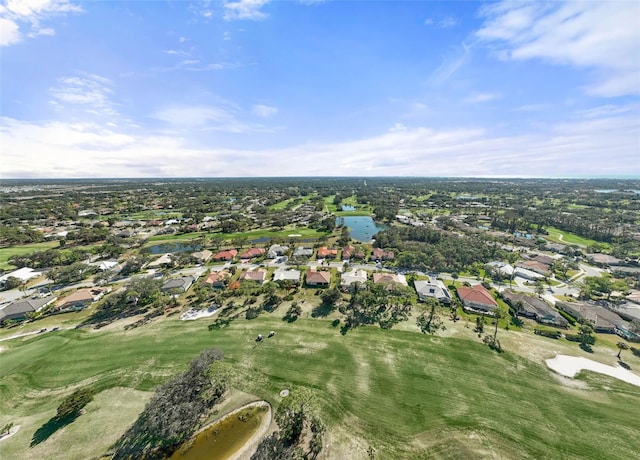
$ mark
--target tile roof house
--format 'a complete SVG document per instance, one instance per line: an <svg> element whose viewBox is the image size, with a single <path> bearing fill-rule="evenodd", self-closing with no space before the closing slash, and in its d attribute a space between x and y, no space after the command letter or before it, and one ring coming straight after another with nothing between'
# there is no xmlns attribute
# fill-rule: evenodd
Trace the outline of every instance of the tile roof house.
<svg viewBox="0 0 640 460"><path fill-rule="evenodd" d="M463 286L459 287L457 290L458 295L463 304L463 309L476 313L489 313L497 309L497 303L489 291L481 285L476 285L471 287Z"/></svg>
<svg viewBox="0 0 640 460"><path fill-rule="evenodd" d="M542 324L550 325L560 327L567 327L569 322L557 312L541 298L507 290L502 293L503 299L513 307L517 315L531 318Z"/></svg>
<svg viewBox="0 0 640 460"><path fill-rule="evenodd" d="M336 249L332 249L328 248L325 246L318 248L317 254L317 258L323 258L321 259L330 258L336 258L338 254L338 250Z"/></svg>
<svg viewBox="0 0 640 460"><path fill-rule="evenodd" d="M94 302L99 300L105 293L102 289L95 289L84 288L76 291L58 302L57 307L60 310L77 310L82 309Z"/></svg>
<svg viewBox="0 0 640 460"><path fill-rule="evenodd" d="M529 261L519 262L515 265L518 267L533 271L542 275L546 276L550 275L550 271L549 266L536 260L527 260Z"/></svg>
<svg viewBox="0 0 640 460"><path fill-rule="evenodd" d="M368 276L367 272L364 270L355 270L355 269L348 272L344 272L341 276L340 284L343 289L347 289L351 287L355 283L365 284L367 280Z"/></svg>
<svg viewBox="0 0 640 460"><path fill-rule="evenodd" d="M285 270L279 269L274 271L273 278L274 281L288 281L297 284L300 282L301 271L297 270Z"/></svg>
<svg viewBox="0 0 640 460"><path fill-rule="evenodd" d="M266 270L262 269L258 269L254 270L248 270L243 272L240 276L240 280L258 282L256 283L262 284L265 282L266 276Z"/></svg>
<svg viewBox="0 0 640 460"><path fill-rule="evenodd" d="M347 260L351 259L355 251L355 247L350 245L349 245L342 248L342 259Z"/></svg>
<svg viewBox="0 0 640 460"><path fill-rule="evenodd" d="M197 252L191 253L191 257L195 259L200 263L206 263L211 257L213 253L209 250L205 249L202 250Z"/></svg>
<svg viewBox="0 0 640 460"><path fill-rule="evenodd" d="M329 286L331 281L331 273L328 271L322 271L308 270L306 273L306 284L310 286Z"/></svg>
<svg viewBox="0 0 640 460"><path fill-rule="evenodd" d="M400 284L406 286L408 286L405 276L401 274L385 273L373 273L373 280L374 284L386 284L390 285L395 284Z"/></svg>
<svg viewBox="0 0 640 460"><path fill-rule="evenodd" d="M613 256L605 254L597 253L588 255L589 260L590 259L596 264L604 266L613 265L619 265L621 262L621 260Z"/></svg>
<svg viewBox="0 0 640 460"><path fill-rule="evenodd" d="M392 260L396 257L393 251L387 251L379 248L375 248L372 253L371 259L375 261L379 261Z"/></svg>
<svg viewBox="0 0 640 460"><path fill-rule="evenodd" d="M208 275L204 282L214 288L224 288L227 282L231 276L230 272L226 270L224 270L217 272L213 272Z"/></svg>
<svg viewBox="0 0 640 460"><path fill-rule="evenodd" d="M240 259L250 259L262 256L265 252L265 248L250 248L239 256Z"/></svg>
<svg viewBox="0 0 640 460"><path fill-rule="evenodd" d="M192 276L183 277L170 279L166 280L161 287L161 291L165 292L173 290L181 290L185 293L191 286L195 280Z"/></svg>
<svg viewBox="0 0 640 460"><path fill-rule="evenodd" d="M427 280L417 280L413 283L420 300L425 300L429 298L434 298L444 303L449 304L451 301L451 295L442 281L434 279Z"/></svg>
<svg viewBox="0 0 640 460"><path fill-rule="evenodd" d="M56 300L57 296L52 295L42 298L32 298L19 300L11 303L0 310L0 322L6 320L15 320L24 319L28 313L31 313L39 311L52 303Z"/></svg>
<svg viewBox="0 0 640 460"><path fill-rule="evenodd" d="M237 255L238 251L235 249L232 249L228 250L224 250L217 253L213 256L213 260L216 261L231 261Z"/></svg>

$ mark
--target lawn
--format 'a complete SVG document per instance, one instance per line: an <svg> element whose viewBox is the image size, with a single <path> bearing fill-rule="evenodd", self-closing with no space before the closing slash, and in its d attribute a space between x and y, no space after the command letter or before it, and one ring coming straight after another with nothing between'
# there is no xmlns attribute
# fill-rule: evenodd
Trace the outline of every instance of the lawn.
<svg viewBox="0 0 640 460"><path fill-rule="evenodd" d="M48 241L50 242L36 243L32 244L0 248L0 269L5 270L16 268L8 262L9 258L15 255L23 255L32 253L38 251L59 247L59 241Z"/></svg>
<svg viewBox="0 0 640 460"><path fill-rule="evenodd" d="M282 322L281 315L266 314L252 321L238 320L228 328L210 331L206 327L212 320L185 322L169 319L128 331L113 329L106 331L67 330L4 342L0 372L0 424L12 422L22 427L16 435L0 443L0 458L93 458L105 452L116 436L127 428L149 397L148 391L178 372L203 348L220 347L239 373L237 388L277 405L281 389L308 388L317 398L318 407L328 427L326 458L366 458L367 446L374 446L377 458L634 458L640 449L636 423L640 414L640 393L636 387L590 373L582 379L588 389L565 386L541 365L510 352L496 354L476 340L425 336L414 332L364 327L342 334L326 320L300 319L294 323ZM32 437L54 414L58 403L77 385L90 385L100 392L83 416L36 446L29 447ZM255 347L254 338L271 330L277 331L276 336ZM530 340L546 340L553 348L571 346L531 336ZM504 343L514 346L507 337L518 332L500 332ZM124 410L116 410L119 401L127 400Z"/></svg>
<svg viewBox="0 0 640 460"><path fill-rule="evenodd" d="M557 229L553 227L545 227L549 234L544 237L553 242L564 244L575 244L583 246L590 246L596 244L601 245L608 249L609 245L606 243L600 243L590 239L584 238L574 234ZM559 236L562 235L562 238Z"/></svg>

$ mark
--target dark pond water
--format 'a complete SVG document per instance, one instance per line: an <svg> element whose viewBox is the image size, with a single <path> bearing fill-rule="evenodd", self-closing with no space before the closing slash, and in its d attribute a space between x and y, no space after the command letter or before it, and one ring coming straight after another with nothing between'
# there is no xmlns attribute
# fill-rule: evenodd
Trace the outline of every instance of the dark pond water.
<svg viewBox="0 0 640 460"><path fill-rule="evenodd" d="M351 238L357 241L364 242L370 242L377 233L388 227L386 225L378 224L370 216L345 216L336 218L336 225L346 225L350 230Z"/></svg>
<svg viewBox="0 0 640 460"><path fill-rule="evenodd" d="M166 243L154 245L147 248L147 251L153 254L175 253L184 252L198 251L202 249L202 247L198 245L190 245L177 242L178 243Z"/></svg>

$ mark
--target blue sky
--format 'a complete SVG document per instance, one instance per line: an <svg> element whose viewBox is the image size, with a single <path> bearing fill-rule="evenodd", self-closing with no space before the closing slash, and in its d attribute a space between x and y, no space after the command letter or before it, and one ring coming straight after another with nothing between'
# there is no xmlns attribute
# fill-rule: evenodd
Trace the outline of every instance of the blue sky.
<svg viewBox="0 0 640 460"><path fill-rule="evenodd" d="M245 0L196 2L33 0L3 0L0 7L0 107L2 138L0 175L4 178L69 177L380 176L584 177L582 176L640 176L640 2L573 2L287 1Z"/></svg>

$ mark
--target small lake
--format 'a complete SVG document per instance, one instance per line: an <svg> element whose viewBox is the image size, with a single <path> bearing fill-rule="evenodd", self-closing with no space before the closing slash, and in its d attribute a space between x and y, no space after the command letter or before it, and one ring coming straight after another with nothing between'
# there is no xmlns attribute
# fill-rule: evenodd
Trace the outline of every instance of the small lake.
<svg viewBox="0 0 640 460"><path fill-rule="evenodd" d="M245 446L258 431L262 425L265 417L269 416L269 409L266 404L248 407L232 413L202 431L179 447L169 460L221 460L229 458Z"/></svg>
<svg viewBox="0 0 640 460"><path fill-rule="evenodd" d="M378 224L370 216L346 216L342 217L336 217L336 225L344 225L349 228L351 238L357 241L364 242L370 242L377 233L387 228L387 225Z"/></svg>
<svg viewBox="0 0 640 460"><path fill-rule="evenodd" d="M152 254L176 253L185 252L198 251L202 249L202 247L198 245L190 245L177 242L178 243L166 243L154 245L147 248L146 250Z"/></svg>
<svg viewBox="0 0 640 460"><path fill-rule="evenodd" d="M353 206L345 205L342 205L341 208L342 211L354 211L357 209Z"/></svg>

